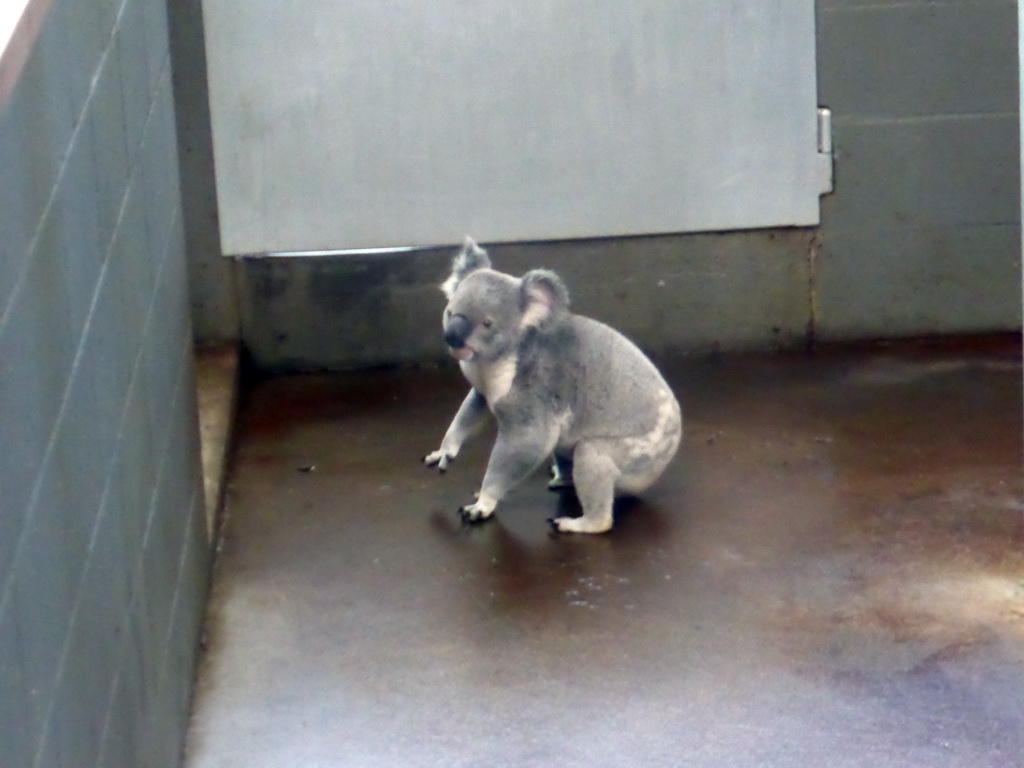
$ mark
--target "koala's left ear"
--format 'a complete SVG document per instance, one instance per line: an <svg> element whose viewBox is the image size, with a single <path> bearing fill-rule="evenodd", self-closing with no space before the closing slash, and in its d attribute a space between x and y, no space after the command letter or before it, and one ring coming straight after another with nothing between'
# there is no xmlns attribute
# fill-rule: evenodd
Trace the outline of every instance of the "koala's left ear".
<svg viewBox="0 0 1024 768"><path fill-rule="evenodd" d="M521 322L522 326L540 326L568 311L570 301L568 291L561 279L553 271L538 269L526 273L521 280L521 307L523 314Z"/></svg>
<svg viewBox="0 0 1024 768"><path fill-rule="evenodd" d="M451 299L461 281L469 274L478 269L486 269L491 267L491 262L486 251L478 245L471 237L467 235L462 247L453 260L452 271L450 275L440 287L446 298Z"/></svg>

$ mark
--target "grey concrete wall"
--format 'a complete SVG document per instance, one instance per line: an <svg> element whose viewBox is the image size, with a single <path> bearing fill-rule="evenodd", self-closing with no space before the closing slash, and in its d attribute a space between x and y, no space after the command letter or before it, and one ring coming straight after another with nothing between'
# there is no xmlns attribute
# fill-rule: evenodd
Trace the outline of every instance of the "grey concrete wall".
<svg viewBox="0 0 1024 768"><path fill-rule="evenodd" d="M568 283L574 311L609 321L656 356L690 351L787 346L803 343L809 315L809 259L814 232L797 229L781 231L496 245L487 247L497 268L519 275L538 266L556 269ZM446 356L439 329L445 300L438 287L450 268L453 247L377 256L245 260L241 273L242 319L245 345L257 366L275 369L343 368L441 360Z"/></svg>
<svg viewBox="0 0 1024 768"><path fill-rule="evenodd" d="M177 0L169 4L169 16L173 79L176 107L180 169L185 235L193 329L198 342L217 342L237 340L239 333L238 306L235 287L235 262L222 257L220 243L206 70L206 57L201 0Z"/></svg>
<svg viewBox="0 0 1024 768"><path fill-rule="evenodd" d="M1020 209L1018 135L1016 3L1009 0L817 0L819 101L835 112L836 192L823 200L821 227L812 229L511 245L492 248L497 267L515 272L542 265L565 274L577 309L619 326L654 354L799 345L834 340L995 331L1020 328ZM437 328L442 301L435 288L445 272L449 251L428 251L403 254L278 262L251 259L240 266L242 339L257 364L272 368L327 368L432 360L444 356Z"/></svg>
<svg viewBox="0 0 1024 768"><path fill-rule="evenodd" d="M945 2L890 0L818 0L819 89L822 102L835 111L836 194L823 202L821 261L816 268L815 323L820 339L981 331L1020 326L1020 221L1017 65L1017 9L1014 0L952 0Z"/></svg>
<svg viewBox="0 0 1024 768"><path fill-rule="evenodd" d="M55 0L20 82L0 115L0 646L0 763L4 768L167 767L178 765L208 570L198 449L190 331L165 6L162 0Z"/></svg>

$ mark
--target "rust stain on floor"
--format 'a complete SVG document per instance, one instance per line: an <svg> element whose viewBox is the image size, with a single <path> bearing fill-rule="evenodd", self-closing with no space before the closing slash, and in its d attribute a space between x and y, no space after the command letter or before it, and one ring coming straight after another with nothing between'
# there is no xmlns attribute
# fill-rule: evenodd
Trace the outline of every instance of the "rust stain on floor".
<svg viewBox="0 0 1024 768"><path fill-rule="evenodd" d="M188 751L191 768L326 766L1018 766L1024 763L1024 508L1020 346L1005 340L982 345L870 348L810 356L740 356L708 361L673 361L663 366L683 405L687 436L675 464L643 498L618 503L616 529L600 537L553 536L544 519L579 508L571 495L552 494L540 475L505 501L493 523L466 528L454 513L478 486L491 440L485 435L441 477L422 468L418 458L435 447L465 391L457 371L449 368L286 378L261 382L245 398L228 510Z"/></svg>

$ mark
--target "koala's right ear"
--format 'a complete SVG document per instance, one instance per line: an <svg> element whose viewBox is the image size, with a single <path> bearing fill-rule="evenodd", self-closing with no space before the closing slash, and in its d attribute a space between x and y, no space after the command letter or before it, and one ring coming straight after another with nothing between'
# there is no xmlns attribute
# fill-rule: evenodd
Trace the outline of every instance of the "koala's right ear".
<svg viewBox="0 0 1024 768"><path fill-rule="evenodd" d="M454 259L451 274L440 287L447 298L451 299L461 281L469 274L478 269L491 268L491 262L486 251L478 246L470 236L466 236L465 240L461 249Z"/></svg>
<svg viewBox="0 0 1024 768"><path fill-rule="evenodd" d="M568 311L570 301L567 288L556 273L545 269L536 269L528 272L521 279L521 293L522 327L541 326L560 317Z"/></svg>

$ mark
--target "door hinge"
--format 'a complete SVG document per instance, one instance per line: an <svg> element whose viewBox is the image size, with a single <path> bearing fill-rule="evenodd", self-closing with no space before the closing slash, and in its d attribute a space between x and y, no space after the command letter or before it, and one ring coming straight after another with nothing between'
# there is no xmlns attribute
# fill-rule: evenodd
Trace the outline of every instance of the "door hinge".
<svg viewBox="0 0 1024 768"><path fill-rule="evenodd" d="M817 175L819 195L831 194L834 190L834 162L832 132L832 113L830 109L822 107L817 110L817 134L818 138L817 157Z"/></svg>

